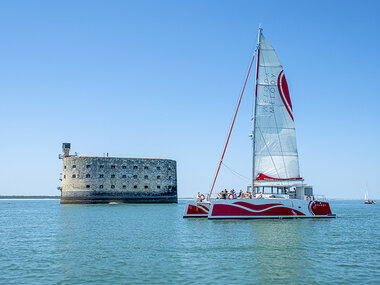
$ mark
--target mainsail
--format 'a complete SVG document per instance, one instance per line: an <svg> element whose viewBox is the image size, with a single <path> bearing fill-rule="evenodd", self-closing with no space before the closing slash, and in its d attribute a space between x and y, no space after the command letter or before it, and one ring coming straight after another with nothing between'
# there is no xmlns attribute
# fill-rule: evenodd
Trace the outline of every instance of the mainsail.
<svg viewBox="0 0 380 285"><path fill-rule="evenodd" d="M300 180L299 165L295 131L294 120L287 82L284 73L283 68L277 56L275 51L263 35L260 28L259 35L259 41L257 63L256 93L254 119L254 160L253 179L258 180Z"/></svg>

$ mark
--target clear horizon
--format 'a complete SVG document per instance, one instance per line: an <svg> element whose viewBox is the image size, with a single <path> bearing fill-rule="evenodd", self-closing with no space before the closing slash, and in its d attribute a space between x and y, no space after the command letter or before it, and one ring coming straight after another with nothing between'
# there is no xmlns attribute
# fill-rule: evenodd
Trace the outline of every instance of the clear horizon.
<svg viewBox="0 0 380 285"><path fill-rule="evenodd" d="M363 199L367 187L371 199L380 199L380 191L376 185L379 172L380 114L377 110L380 102L377 89L379 57L377 49L380 43L380 3L376 1L287 1L274 1L266 3L254 1L80 1L52 2L4 1L0 3L1 38L0 59L3 67L0 71L0 117L2 160L0 167L2 182L0 195L57 195L62 164L58 157L63 142L71 142L72 151L84 155L101 155L108 152L110 156L167 158L177 160L178 197L190 197L210 190L234 111L257 39L258 25L262 25L265 36L275 49L284 68L293 104L301 174L306 183L314 186L314 192L335 199ZM251 175L251 142L250 137L254 79L251 73L224 163L247 178ZM215 189L244 189L247 182L232 174L227 167L222 167Z"/></svg>

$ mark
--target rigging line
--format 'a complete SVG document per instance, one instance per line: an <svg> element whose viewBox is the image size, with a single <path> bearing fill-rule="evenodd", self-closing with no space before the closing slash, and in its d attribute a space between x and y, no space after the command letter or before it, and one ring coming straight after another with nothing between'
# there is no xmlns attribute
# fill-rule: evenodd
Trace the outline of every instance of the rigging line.
<svg viewBox="0 0 380 285"><path fill-rule="evenodd" d="M219 171L225 154L226 150L231 134L235 121L240 105L249 76L252 66L255 57L256 51L255 49L249 68L243 87L236 110L234 116L228 135L226 143L220 160L216 174L210 191L209 196L211 197Z"/></svg>
<svg viewBox="0 0 380 285"><path fill-rule="evenodd" d="M222 163L225 167L238 177L248 182L251 180L247 177L239 173L230 167L228 166L224 163Z"/></svg>

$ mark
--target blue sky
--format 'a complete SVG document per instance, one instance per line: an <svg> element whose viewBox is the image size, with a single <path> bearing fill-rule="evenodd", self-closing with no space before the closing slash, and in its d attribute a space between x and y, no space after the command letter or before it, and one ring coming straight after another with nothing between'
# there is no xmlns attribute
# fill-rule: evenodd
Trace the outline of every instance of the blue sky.
<svg viewBox="0 0 380 285"><path fill-rule="evenodd" d="M1 194L57 195L62 162L56 158L63 142L71 142L73 150L83 155L101 155L107 151L113 156L154 157L169 158L177 160L179 195L183 197L209 191L243 82L257 39L257 28L261 22L266 36L276 50L285 70L294 109L301 173L308 183L314 185L315 192L334 198L363 198L366 183L372 197L380 197L380 190L376 182L380 172L380 121L378 84L380 12L379 1L1 1L0 6L0 124L2 159L0 164ZM251 162L250 120L253 96L253 76L249 81L225 160L226 165L250 178ZM223 167L215 188L245 188L247 183Z"/></svg>

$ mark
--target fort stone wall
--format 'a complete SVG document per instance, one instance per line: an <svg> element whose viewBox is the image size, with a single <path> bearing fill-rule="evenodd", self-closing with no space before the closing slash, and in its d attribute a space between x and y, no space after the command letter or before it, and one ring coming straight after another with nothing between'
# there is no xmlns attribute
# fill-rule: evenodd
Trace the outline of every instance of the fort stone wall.
<svg viewBox="0 0 380 285"><path fill-rule="evenodd" d="M116 157L94 157L70 155L66 152L63 158L62 184L61 191L61 203L107 203L112 202L135 203L177 203L177 180L176 161L167 159L128 158Z"/></svg>

